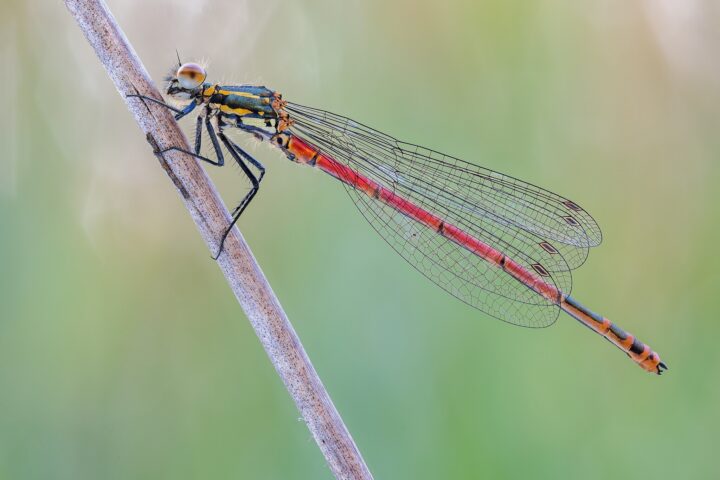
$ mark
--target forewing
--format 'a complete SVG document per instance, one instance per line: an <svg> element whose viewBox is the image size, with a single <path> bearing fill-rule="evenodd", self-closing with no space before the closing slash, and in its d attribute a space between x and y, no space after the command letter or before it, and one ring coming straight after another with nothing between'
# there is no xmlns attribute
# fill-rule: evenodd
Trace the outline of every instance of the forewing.
<svg viewBox="0 0 720 480"><path fill-rule="evenodd" d="M528 183L425 148L403 142L344 117L304 106L289 104L287 108L294 122L293 131L316 145L324 152L361 174L377 182L498 250L564 292L569 293L572 285L571 270L585 262L589 248L601 242L600 228L585 210L570 200ZM400 214L392 208L348 187L349 194L365 217L396 251L431 280L461 300L501 320L525 326L547 326L556 319L558 311L556 306L492 265L455 243Z"/></svg>
<svg viewBox="0 0 720 480"><path fill-rule="evenodd" d="M557 306L527 288L499 269L451 241L382 203L347 185L347 191L362 214L393 249L430 280L460 300L496 318L510 323L528 327L545 327L551 325L557 318L559 311Z"/></svg>

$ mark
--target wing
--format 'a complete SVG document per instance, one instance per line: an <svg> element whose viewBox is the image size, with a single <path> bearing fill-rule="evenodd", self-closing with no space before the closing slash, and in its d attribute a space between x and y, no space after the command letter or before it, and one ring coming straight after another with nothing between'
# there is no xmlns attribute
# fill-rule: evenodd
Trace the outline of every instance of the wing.
<svg viewBox="0 0 720 480"><path fill-rule="evenodd" d="M523 181L428 149L400 141L347 118L317 109L290 103L286 107L294 121L292 132L303 137L337 160L493 247L564 292L570 293L572 285L571 270L581 265L587 257L589 248L598 245L602 239L600 229L592 217L575 202ZM537 294L508 275L457 244L351 187L347 191L363 215L380 234L400 255L431 280L456 297L486 313L509 323L532 327L543 327L554 323L559 311L556 305Z"/></svg>

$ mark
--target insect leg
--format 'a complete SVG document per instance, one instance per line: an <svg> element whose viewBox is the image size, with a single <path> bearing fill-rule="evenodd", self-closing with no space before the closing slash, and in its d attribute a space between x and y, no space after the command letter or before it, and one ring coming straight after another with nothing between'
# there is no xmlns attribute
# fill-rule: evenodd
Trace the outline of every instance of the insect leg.
<svg viewBox="0 0 720 480"><path fill-rule="evenodd" d="M201 144L202 122L202 117L198 115L196 123L195 146L195 153L178 147L171 147L155 152L157 154L161 154L170 151L178 151L192 156L198 159L219 167L224 166L224 156L214 130L207 116L205 120L205 124L212 142L217 157L217 161L210 159L199 154Z"/></svg>
<svg viewBox="0 0 720 480"><path fill-rule="evenodd" d="M174 117L176 121L179 120L193 111L197 104L195 101L193 101L189 104L183 109L178 113ZM166 108L171 106L165 104ZM173 109L174 112L177 109Z"/></svg>
<svg viewBox="0 0 720 480"><path fill-rule="evenodd" d="M191 156L211 164L215 166L223 166L224 162L222 159L222 155L220 152L220 161L216 161L195 153L191 151L183 149L179 147L170 147L154 152L157 155L162 154L169 151L177 151Z"/></svg>
<svg viewBox="0 0 720 480"><path fill-rule="evenodd" d="M218 252L214 259L217 259L222 252L225 240L243 212L257 193L259 189L259 181L242 159L245 158L253 164L258 166L261 172L260 179L265 170L263 166L240 148L229 140L222 131L218 131L218 136L241 168L250 181L252 185L250 192L245 196L237 207L232 211L232 221L222 236Z"/></svg>
<svg viewBox="0 0 720 480"><path fill-rule="evenodd" d="M254 166L255 166L260 173L258 177L258 183L261 181L265 174L265 168L259 161L255 159L246 152L239 146L231 140L225 136L225 141L231 145L235 150L239 154L246 160Z"/></svg>
<svg viewBox="0 0 720 480"><path fill-rule="evenodd" d="M248 205L259 189L259 185L265 173L265 167L251 156L240 147L225 136L223 132L219 133L221 139L243 171L251 181L253 188L233 211L232 215L240 215ZM243 161L244 159L257 166L261 174L253 181L255 176Z"/></svg>
<svg viewBox="0 0 720 480"><path fill-rule="evenodd" d="M182 113L182 110L169 105L162 101L146 96L139 94L129 94L125 97L134 97L149 101L156 104L163 106L169 109L178 114Z"/></svg>
<svg viewBox="0 0 720 480"><path fill-rule="evenodd" d="M195 141L195 153L199 155L200 153L201 146L202 126L202 116L198 116L196 120Z"/></svg>
<svg viewBox="0 0 720 480"><path fill-rule="evenodd" d="M146 96L138 94L130 94L125 97L134 97L149 101L164 107L176 113L175 118L176 121L179 120L191 112L198 105L194 100L184 108L182 110L174 107L162 101Z"/></svg>
<svg viewBox="0 0 720 480"><path fill-rule="evenodd" d="M224 166L224 157L213 126L210 120L210 116L205 116L205 125L214 148L218 160L216 164L218 166Z"/></svg>

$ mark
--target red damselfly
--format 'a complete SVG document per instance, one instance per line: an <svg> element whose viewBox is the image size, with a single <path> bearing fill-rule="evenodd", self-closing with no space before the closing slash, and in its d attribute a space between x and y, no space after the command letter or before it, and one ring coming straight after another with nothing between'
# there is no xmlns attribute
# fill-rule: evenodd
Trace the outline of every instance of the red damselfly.
<svg viewBox="0 0 720 480"><path fill-rule="evenodd" d="M396 251L425 276L457 298L495 318L524 327L547 327L555 322L561 310L613 343L644 369L657 374L668 368L650 347L605 318L584 307L570 296L573 270L583 264L590 248L601 243L601 231L592 217L575 202L524 181L415 145L406 143L343 116L285 101L279 93L261 86L229 86L206 82L206 70L196 63L179 64L166 79L165 95L186 105L180 110L160 100L137 94L129 95L173 110L178 120L198 108L192 153L171 145L158 153L178 149L216 166L224 165L224 152L231 154L253 186L232 213L232 221L219 243L219 256L226 237L257 192L266 168L227 136L230 131L244 131L279 148L292 161L318 168L341 181L363 216ZM201 154L204 128L209 139L210 154Z"/></svg>

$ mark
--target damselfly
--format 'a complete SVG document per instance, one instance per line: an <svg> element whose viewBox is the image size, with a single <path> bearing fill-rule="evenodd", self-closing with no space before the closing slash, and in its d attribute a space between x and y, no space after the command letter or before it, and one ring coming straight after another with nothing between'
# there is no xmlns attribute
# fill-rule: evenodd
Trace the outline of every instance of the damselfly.
<svg viewBox="0 0 720 480"><path fill-rule="evenodd" d="M246 132L279 148L291 161L320 169L342 182L363 216L396 251L425 276L457 298L495 318L524 327L547 327L555 322L561 309L615 345L645 370L659 374L667 368L653 349L605 318L584 307L569 295L572 282L571 271L583 264L590 248L601 243L601 231L592 217L575 202L524 181L416 145L405 143L343 116L285 101L279 93L262 86L230 86L206 82L206 71L196 63L179 64L166 79L165 95L186 105L180 109L141 94L129 95L173 110L178 120L199 108L195 124L193 152L172 146L161 151L180 150L218 167L224 164L225 152L233 157L253 186L232 213L232 221L220 241L219 256L226 237L258 191L266 169L226 134L233 130ZM210 140L212 155L201 155L203 127Z"/></svg>

